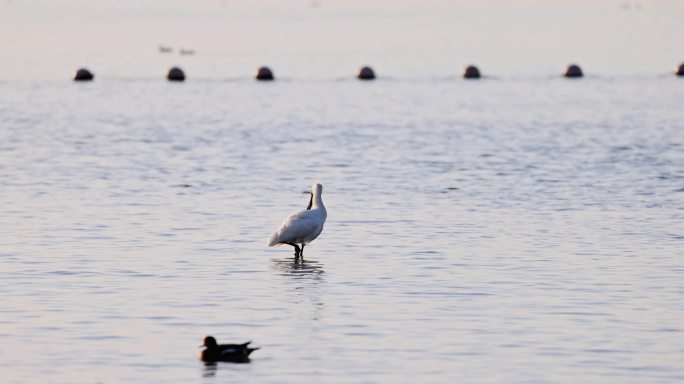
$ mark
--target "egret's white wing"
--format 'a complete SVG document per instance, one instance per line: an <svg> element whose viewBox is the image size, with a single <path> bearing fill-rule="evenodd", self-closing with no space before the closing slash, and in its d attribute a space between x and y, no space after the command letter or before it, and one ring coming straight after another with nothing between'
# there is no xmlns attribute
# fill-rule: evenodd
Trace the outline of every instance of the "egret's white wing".
<svg viewBox="0 0 684 384"><path fill-rule="evenodd" d="M313 211L300 211L294 213L284 220L281 226L273 232L269 239L268 244L270 246L274 246L289 243L298 243L315 231L319 224L317 217Z"/></svg>

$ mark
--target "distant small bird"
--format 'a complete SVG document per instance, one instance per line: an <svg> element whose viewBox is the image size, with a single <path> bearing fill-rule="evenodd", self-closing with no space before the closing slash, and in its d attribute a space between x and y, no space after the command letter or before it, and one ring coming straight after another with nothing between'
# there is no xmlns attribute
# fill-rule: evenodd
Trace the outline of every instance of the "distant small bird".
<svg viewBox="0 0 684 384"><path fill-rule="evenodd" d="M162 53L169 53L173 51L172 47L164 46L160 45L159 48L159 52Z"/></svg>
<svg viewBox="0 0 684 384"><path fill-rule="evenodd" d="M272 233L267 243L269 247L279 246L283 244L292 245L295 249L295 258L303 257L303 252L304 246L318 237L322 231L327 215L327 210L323 204L321 196L323 186L317 182L312 185L309 205L306 210L299 211L292 214L284 220L280 227Z"/></svg>
<svg viewBox="0 0 684 384"><path fill-rule="evenodd" d="M206 336L203 345L206 348L202 351L201 358L202 361L211 363L220 361L225 362L245 363L250 361L249 356L252 352L261 348L251 348L248 346L251 342L251 341L241 344L223 344L219 345L213 336Z"/></svg>

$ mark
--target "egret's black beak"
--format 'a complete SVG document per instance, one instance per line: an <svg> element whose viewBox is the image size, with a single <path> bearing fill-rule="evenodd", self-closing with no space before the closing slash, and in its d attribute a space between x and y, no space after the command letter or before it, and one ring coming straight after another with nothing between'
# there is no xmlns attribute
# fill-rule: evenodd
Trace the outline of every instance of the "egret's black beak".
<svg viewBox="0 0 684 384"><path fill-rule="evenodd" d="M310 210L312 206L313 198L313 193L310 192L310 200L308 206L307 205L307 210Z"/></svg>

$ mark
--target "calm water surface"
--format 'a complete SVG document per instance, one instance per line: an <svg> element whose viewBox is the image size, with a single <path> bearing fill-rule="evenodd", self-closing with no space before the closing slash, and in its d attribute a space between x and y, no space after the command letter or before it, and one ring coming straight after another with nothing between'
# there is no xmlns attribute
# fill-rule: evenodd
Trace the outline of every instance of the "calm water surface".
<svg viewBox="0 0 684 384"><path fill-rule="evenodd" d="M89 84L2 80L0 96L0 371L4 383L231 382L278 383L428 382L433 383L678 383L684 381L684 108L684 82L669 75L591 76L576 82L545 76L489 78L469 83L458 78L384 78L367 84L349 79L286 79L266 84L244 79L204 79L174 85L155 79L103 78ZM294 265L291 248L267 248L265 239L287 214L307 206L309 186L321 181L329 216L322 236L306 249L306 264ZM225 343L252 340L261 347L250 364L204 367L198 359L202 338L210 333Z"/></svg>

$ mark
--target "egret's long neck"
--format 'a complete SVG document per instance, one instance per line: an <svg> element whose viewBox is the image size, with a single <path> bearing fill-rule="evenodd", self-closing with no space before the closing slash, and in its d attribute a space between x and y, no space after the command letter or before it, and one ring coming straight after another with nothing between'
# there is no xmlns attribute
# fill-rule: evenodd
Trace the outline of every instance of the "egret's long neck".
<svg viewBox="0 0 684 384"><path fill-rule="evenodd" d="M325 209L321 196L321 194L317 192L314 192L312 198L312 209L316 209L321 208Z"/></svg>

